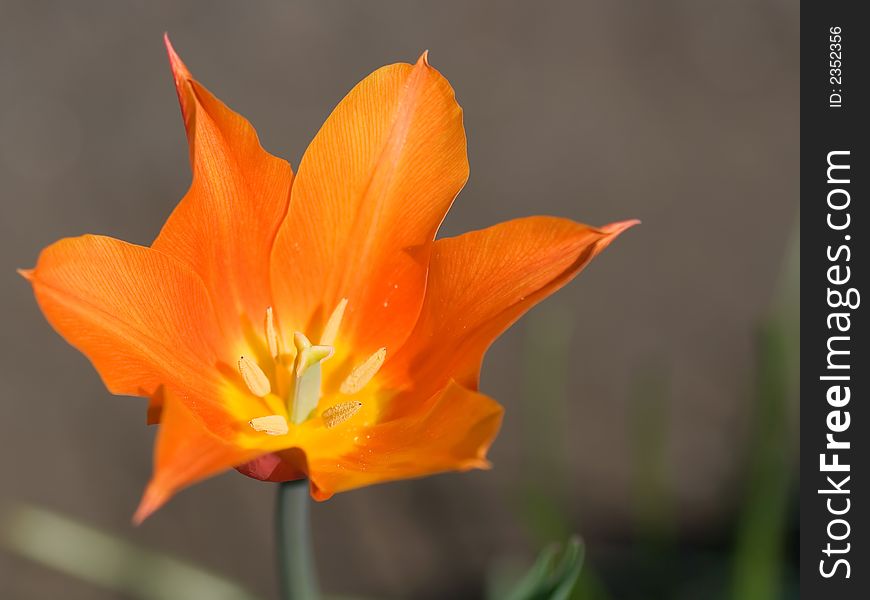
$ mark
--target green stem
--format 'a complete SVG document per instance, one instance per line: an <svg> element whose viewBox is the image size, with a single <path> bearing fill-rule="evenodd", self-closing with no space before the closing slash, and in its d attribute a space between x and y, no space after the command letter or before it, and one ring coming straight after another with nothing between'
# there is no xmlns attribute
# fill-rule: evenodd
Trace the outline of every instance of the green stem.
<svg viewBox="0 0 870 600"><path fill-rule="evenodd" d="M279 483L276 516L278 566L281 590L283 600L318 600L320 596L317 583L311 537L309 514L309 499L308 482L304 480Z"/></svg>

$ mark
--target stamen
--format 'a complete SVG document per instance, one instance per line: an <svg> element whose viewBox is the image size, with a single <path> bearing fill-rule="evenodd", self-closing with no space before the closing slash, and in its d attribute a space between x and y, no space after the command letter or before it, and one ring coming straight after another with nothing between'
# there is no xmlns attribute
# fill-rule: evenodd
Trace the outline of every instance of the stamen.
<svg viewBox="0 0 870 600"><path fill-rule="evenodd" d="M352 371L340 386L340 392L349 395L354 394L362 390L371 380L379 370L385 361L386 355L386 348L384 347L378 350Z"/></svg>
<svg viewBox="0 0 870 600"><path fill-rule="evenodd" d="M270 353L273 358L278 358L279 354L279 349L278 334L275 326L273 310L271 306L266 309L265 328L265 333Z"/></svg>
<svg viewBox="0 0 870 600"><path fill-rule="evenodd" d="M348 302L348 298L342 298L337 305L328 320L323 330L320 341L320 345L333 345L337 337L338 331L342 321Z"/></svg>
<svg viewBox="0 0 870 600"><path fill-rule="evenodd" d="M322 415L325 426L330 429L350 419L360 411L363 405L360 401L350 401L337 404L325 410Z"/></svg>
<svg viewBox="0 0 870 600"><path fill-rule="evenodd" d="M270 415L272 416L259 417L252 419L248 424L256 431L275 436L288 434L289 430L289 426L285 418L280 415Z"/></svg>
<svg viewBox="0 0 870 600"><path fill-rule="evenodd" d="M259 397L266 397L271 391L271 385L269 379L258 365L253 361L242 355L238 362L238 368L247 387L253 394Z"/></svg>

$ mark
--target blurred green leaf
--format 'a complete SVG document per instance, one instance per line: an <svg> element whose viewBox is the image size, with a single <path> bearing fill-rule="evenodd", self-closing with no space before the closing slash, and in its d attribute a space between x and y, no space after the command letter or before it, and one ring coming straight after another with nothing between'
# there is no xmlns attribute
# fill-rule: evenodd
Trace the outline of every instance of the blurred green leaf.
<svg viewBox="0 0 870 600"><path fill-rule="evenodd" d="M781 596L780 583L782 576L783 549L791 478L790 450L787 430L785 364L785 337L773 322L763 325L760 336L759 395L750 452L749 472L742 515L738 527L734 559L733 591L732 597L739 600L771 600Z"/></svg>
<svg viewBox="0 0 870 600"><path fill-rule="evenodd" d="M13 553L91 584L142 600L172 600L196 598L207 598L211 600L256 600L255 596L236 583L207 570L184 561L138 547L113 535L96 529L54 512L29 506L18 506L7 512L0 524L0 542Z"/></svg>
<svg viewBox="0 0 870 600"><path fill-rule="evenodd" d="M746 490L735 542L732 581L732 597L736 600L772 600L783 597L785 573L784 546L788 516L789 496L792 490L794 465L792 461L797 402L799 363L799 223L795 228L784 263L778 292L769 315L759 327L756 405L748 457Z"/></svg>
<svg viewBox="0 0 870 600"><path fill-rule="evenodd" d="M551 545L544 549L533 566L513 589L504 596L501 600L567 600L571 598L581 572L584 552L583 546L579 539L573 538L563 545Z"/></svg>

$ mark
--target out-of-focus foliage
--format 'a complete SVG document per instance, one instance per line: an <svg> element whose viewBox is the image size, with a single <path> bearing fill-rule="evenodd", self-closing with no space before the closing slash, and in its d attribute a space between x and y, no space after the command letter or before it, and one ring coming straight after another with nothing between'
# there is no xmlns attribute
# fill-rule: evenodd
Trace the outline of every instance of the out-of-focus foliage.
<svg viewBox="0 0 870 600"><path fill-rule="evenodd" d="M799 360L799 227L796 226L786 258L778 292L769 315L761 324L758 339L756 406L753 433L748 451L746 490L735 542L732 589L732 599L737 600L766 600L784 597L785 552L790 494L794 488L791 459L794 436L794 420L792 414L796 401Z"/></svg>
<svg viewBox="0 0 870 600"><path fill-rule="evenodd" d="M579 539L572 538L563 545L551 544L544 549L531 569L509 590L503 590L504 582L494 582L488 596L493 600L568 600L573 597L582 568L584 549Z"/></svg>
<svg viewBox="0 0 870 600"><path fill-rule="evenodd" d="M166 555L141 548L110 534L98 530L51 511L28 506L19 506L7 512L0 528L0 541L11 552L96 586L115 591L131 598L146 600L177 600L181 598L207 598L211 600L257 600L257 598L239 585L205 569Z"/></svg>

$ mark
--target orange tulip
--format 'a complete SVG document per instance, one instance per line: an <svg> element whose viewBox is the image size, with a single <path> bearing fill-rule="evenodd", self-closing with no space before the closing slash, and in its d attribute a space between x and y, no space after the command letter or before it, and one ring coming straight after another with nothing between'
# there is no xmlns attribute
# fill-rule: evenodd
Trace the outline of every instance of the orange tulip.
<svg viewBox="0 0 870 600"><path fill-rule="evenodd" d="M252 477L273 482L308 478L314 499L378 482L488 466L485 455L501 424L503 407L477 390L482 357L493 340L529 308L565 284L635 220L596 228L553 217L530 217L435 241L436 230L469 175L462 115L449 82L421 56L417 63L385 66L364 79L337 106L304 154L295 179L288 163L264 151L253 128L194 79L166 39L166 44L188 137L193 176L191 187L149 248L94 234L60 240L43 250L35 268L24 272L48 321L69 342L89 358L112 394L150 397L149 422L159 423L154 471L134 520L143 520L185 486L233 467Z"/></svg>

